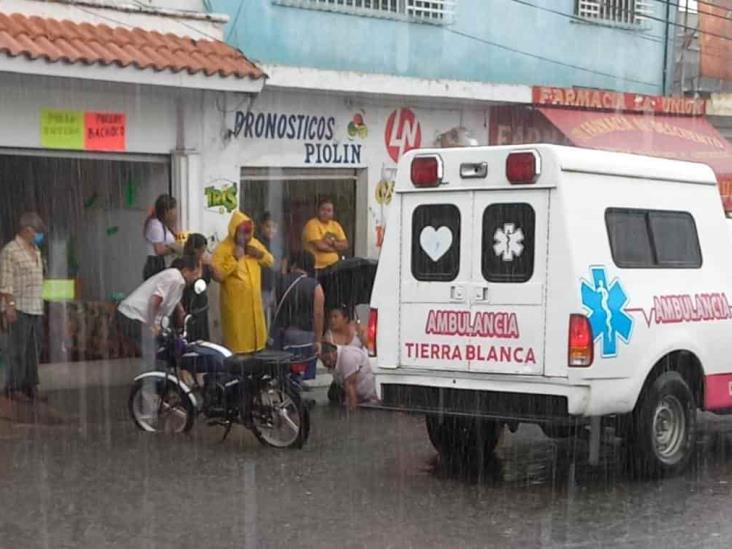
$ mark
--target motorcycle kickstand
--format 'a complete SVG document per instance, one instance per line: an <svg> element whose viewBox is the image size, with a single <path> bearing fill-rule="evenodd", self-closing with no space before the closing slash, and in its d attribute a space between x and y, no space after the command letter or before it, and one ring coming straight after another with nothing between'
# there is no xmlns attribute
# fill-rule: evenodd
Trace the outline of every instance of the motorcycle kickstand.
<svg viewBox="0 0 732 549"><path fill-rule="evenodd" d="M234 421L228 420L225 424L225 430L223 435L220 441L220 444L224 442L228 436L232 428L233 422Z"/></svg>

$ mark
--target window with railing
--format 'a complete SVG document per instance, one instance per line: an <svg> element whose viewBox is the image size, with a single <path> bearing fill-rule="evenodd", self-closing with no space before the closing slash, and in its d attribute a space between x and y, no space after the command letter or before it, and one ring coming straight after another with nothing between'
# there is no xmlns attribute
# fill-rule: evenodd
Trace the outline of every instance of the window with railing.
<svg viewBox="0 0 732 549"><path fill-rule="evenodd" d="M599 23L625 25L630 26L645 26L648 22L653 13L653 9L652 0L577 0L576 5L576 15L581 18L590 21Z"/></svg>
<svg viewBox="0 0 732 549"><path fill-rule="evenodd" d="M273 0L274 4L303 8L314 9L385 18L406 20L443 25L452 23L456 5L459 0Z"/></svg>

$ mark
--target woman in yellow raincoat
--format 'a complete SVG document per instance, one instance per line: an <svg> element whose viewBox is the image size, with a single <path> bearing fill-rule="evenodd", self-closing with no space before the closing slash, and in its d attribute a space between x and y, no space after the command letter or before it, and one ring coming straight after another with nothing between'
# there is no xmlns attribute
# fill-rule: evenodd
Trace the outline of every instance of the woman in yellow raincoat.
<svg viewBox="0 0 732 549"><path fill-rule="evenodd" d="M274 261L273 257L259 241L254 238L254 223L248 216L237 210L232 215L228 228L228 236L217 247L211 260L221 282L220 303L224 343L233 353L250 353L263 349L266 343L267 332L261 294L261 267L271 267Z"/></svg>

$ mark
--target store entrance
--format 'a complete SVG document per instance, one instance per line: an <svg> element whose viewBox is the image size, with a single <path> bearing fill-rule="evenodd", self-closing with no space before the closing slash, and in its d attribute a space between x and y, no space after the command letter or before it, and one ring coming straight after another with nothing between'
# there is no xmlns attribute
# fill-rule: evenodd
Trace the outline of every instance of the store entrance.
<svg viewBox="0 0 732 549"><path fill-rule="evenodd" d="M273 251L278 258L286 257L288 253L302 249L302 230L307 221L316 215L318 201L325 196L334 202L335 218L343 227L349 240L350 248L346 255L353 256L357 231L356 186L362 170L342 169L294 169L272 168L242 168L241 177L241 210L259 220L265 212L270 212L279 227L279 238L273 245Z"/></svg>
<svg viewBox="0 0 732 549"><path fill-rule="evenodd" d="M59 362L113 358L130 354L113 336L111 324L115 303L139 285L146 254L142 233L144 220L157 195L168 192L170 185L169 159L165 157L122 155L100 155L64 153L55 155L46 151L1 151L0 156L0 235L3 245L15 236L19 216L25 211L37 211L48 225L48 234L42 250L45 263L47 310L47 331L42 361Z"/></svg>

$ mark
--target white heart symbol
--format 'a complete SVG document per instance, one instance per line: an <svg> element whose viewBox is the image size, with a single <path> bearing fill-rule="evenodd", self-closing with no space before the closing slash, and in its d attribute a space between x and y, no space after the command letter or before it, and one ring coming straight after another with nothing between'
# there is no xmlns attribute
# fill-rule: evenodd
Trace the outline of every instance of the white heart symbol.
<svg viewBox="0 0 732 549"><path fill-rule="evenodd" d="M448 227L444 226L437 228L427 226L420 232L420 244L425 253L435 262L441 259L450 248L453 241L453 235L451 231Z"/></svg>

